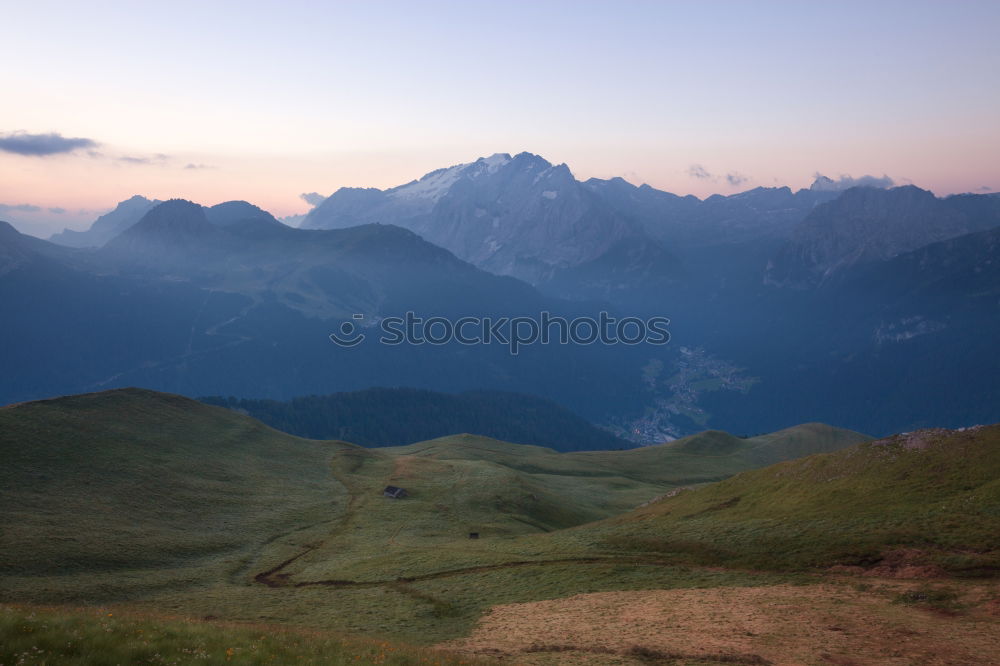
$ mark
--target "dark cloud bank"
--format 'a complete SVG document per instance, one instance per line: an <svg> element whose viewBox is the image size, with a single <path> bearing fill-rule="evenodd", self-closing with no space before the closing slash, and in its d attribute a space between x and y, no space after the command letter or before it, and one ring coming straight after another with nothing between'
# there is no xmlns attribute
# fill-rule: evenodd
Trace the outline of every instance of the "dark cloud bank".
<svg viewBox="0 0 1000 666"><path fill-rule="evenodd" d="M78 137L63 137L60 133L34 134L23 132L13 132L0 135L0 151L21 155L42 157L68 153L79 149L96 147L98 143L91 139Z"/></svg>

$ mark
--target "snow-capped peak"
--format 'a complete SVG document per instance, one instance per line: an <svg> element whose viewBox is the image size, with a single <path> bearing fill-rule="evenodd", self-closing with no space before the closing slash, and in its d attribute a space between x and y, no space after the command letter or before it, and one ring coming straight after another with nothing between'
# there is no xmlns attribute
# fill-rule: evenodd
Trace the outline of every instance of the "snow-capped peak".
<svg viewBox="0 0 1000 666"><path fill-rule="evenodd" d="M494 173L502 167L509 163L512 159L510 155L506 153L496 153L488 157L480 158L477 162L485 163L488 173Z"/></svg>
<svg viewBox="0 0 1000 666"><path fill-rule="evenodd" d="M398 197L428 199L436 200L443 196L461 176L468 164L461 164L434 171L427 174L420 179L387 191L390 196Z"/></svg>
<svg viewBox="0 0 1000 666"><path fill-rule="evenodd" d="M487 157L482 157L472 163L464 163L441 169L428 173L420 179L387 191L390 196L408 198L436 200L440 198L462 177L475 177L483 173L492 174L496 172L511 161L511 155L504 153L497 153Z"/></svg>

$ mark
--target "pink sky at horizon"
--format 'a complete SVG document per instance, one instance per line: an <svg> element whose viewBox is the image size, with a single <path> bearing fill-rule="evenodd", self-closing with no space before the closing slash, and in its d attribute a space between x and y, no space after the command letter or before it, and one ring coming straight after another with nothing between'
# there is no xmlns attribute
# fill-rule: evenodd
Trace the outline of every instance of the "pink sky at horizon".
<svg viewBox="0 0 1000 666"><path fill-rule="evenodd" d="M106 158L71 155L39 158L0 154L0 203L12 206L27 204L44 210L34 213L0 210L0 220L9 221L25 233L53 233L63 228L84 229L98 216L136 193L154 199L183 198L209 205L233 199L247 200L279 217L305 213L311 208L299 195L308 191L327 196L340 187L374 187L384 189L409 182L435 169L468 162L500 150L460 157L457 151L445 151L427 156L385 153L297 158L270 156L219 157L201 154L173 155L161 163L129 164ZM841 176L890 176L897 185L914 184L942 196L965 192L986 193L1000 190L1000 173L990 176L959 169L938 175L886 161L872 169L850 164L843 168L824 168L790 160L785 169L796 176L786 179L751 163L737 168L716 168L712 162L659 161L653 156L630 165L620 157L581 153L577 162L542 152L541 156L556 164L565 161L578 179L621 177L635 185L644 184L680 195L692 194L702 199L713 194L727 195L758 187L790 186L793 190L810 186L817 172L835 179ZM712 175L708 178L694 178L688 173L695 163ZM747 180L733 186L725 176L734 172ZM49 207L67 210L60 214L47 213ZM90 174L96 181L80 178L81 173ZM138 151L121 151L124 156Z"/></svg>
<svg viewBox="0 0 1000 666"><path fill-rule="evenodd" d="M0 137L16 132L86 138L96 143L97 158L85 150L39 157L0 151L0 219L43 237L65 227L83 229L99 214L132 195L187 198L205 204L243 198L281 217L307 211L301 192L328 194L343 186L388 188L435 170L499 152L533 152L554 163L566 163L579 179L616 177L683 195L731 194L758 186L808 187L815 175L884 176L942 194L1000 190L1000 87L993 83L1000 68L1000 3L982 0L955 3L891 0L818 5L780 0L710 3L553 1L502 5L431 0L419 7L395 0L352 3L252 0L241 3L178 1L169 5L137 5L117 0L86 6L66 0L38 0L6 8L0 85L5 92ZM692 177L695 164L712 176Z"/></svg>

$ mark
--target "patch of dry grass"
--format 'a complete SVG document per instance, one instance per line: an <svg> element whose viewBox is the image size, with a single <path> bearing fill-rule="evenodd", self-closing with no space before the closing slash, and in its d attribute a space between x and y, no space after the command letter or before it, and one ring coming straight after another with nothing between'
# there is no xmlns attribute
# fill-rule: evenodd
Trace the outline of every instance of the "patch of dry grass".
<svg viewBox="0 0 1000 666"><path fill-rule="evenodd" d="M554 600L494 607L468 637L441 644L471 654L507 654L530 663L570 662L575 654L605 655L607 663L626 658L653 663L730 663L792 665L832 663L878 665L914 664L959 665L1000 663L1000 619L989 612L988 601L997 591L989 586L968 584L950 588L954 598L963 600L968 612L949 616L911 605L892 603L898 595L919 594L923 586L886 580L870 590L830 583L803 586L781 585L762 587L666 590L594 593Z"/></svg>

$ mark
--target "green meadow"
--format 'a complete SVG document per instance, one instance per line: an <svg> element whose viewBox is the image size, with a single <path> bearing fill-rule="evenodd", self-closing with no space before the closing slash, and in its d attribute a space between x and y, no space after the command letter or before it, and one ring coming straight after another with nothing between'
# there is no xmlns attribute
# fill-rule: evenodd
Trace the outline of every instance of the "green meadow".
<svg viewBox="0 0 1000 666"><path fill-rule="evenodd" d="M464 434L394 448L366 449L342 442L302 439L276 431L242 414L171 395L130 388L0 408L0 599L6 604L3 631L11 638L32 612L49 623L40 636L74 631L85 637L110 620L91 611L47 610L30 605L69 605L118 613L110 637L140 630L159 636L158 654L199 646L209 661L225 658L226 640L240 646L242 663L282 663L300 649L304 663L331 649L331 664L358 656L368 664L379 639L424 646L465 635L496 604L557 599L587 592L809 584L833 567L869 567L896 560L952 576L993 576L997 570L1000 523L1000 428L990 427L915 440L904 437L872 443L865 435L814 423L748 439L711 431L659 446L623 451L564 453ZM108 639L95 649L125 661L150 646ZM400 648L387 663L418 663L427 656L416 648ZM262 627L285 627L267 645L252 636ZM383 497L387 484L407 489L404 500Z"/></svg>

